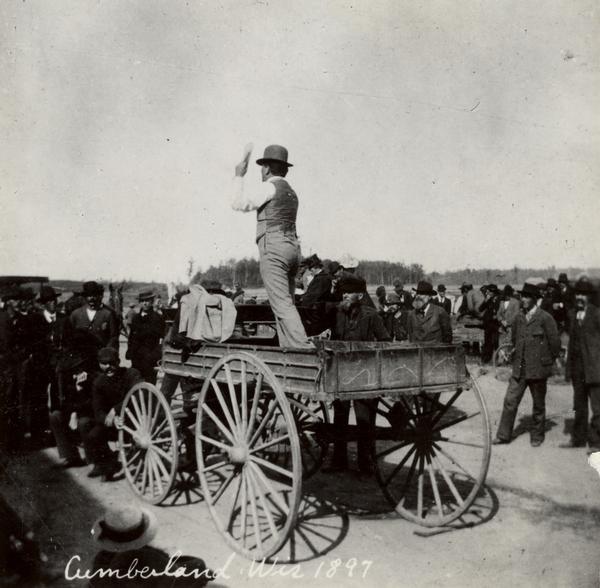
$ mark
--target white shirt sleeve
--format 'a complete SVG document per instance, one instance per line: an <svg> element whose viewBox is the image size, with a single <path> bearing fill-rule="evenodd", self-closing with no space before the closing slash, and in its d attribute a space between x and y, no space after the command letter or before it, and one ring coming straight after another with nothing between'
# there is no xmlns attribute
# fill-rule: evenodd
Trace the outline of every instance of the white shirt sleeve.
<svg viewBox="0 0 600 588"><path fill-rule="evenodd" d="M244 188L243 177L238 176L234 176L232 188L231 205L234 210L244 212L248 212L259 208L274 197L276 191L275 186L271 181L261 183L260 187L254 190L250 193L245 193Z"/></svg>

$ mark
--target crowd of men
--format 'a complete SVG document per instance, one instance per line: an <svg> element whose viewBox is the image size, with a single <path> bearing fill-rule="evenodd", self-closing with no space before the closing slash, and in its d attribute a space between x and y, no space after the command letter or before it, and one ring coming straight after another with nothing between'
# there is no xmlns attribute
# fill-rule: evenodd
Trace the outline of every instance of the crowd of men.
<svg viewBox="0 0 600 588"><path fill-rule="evenodd" d="M510 443L518 405L528 387L533 399L532 446L539 446L544 440L546 386L561 347L561 334L569 339L567 377L573 381L575 421L570 447L600 448L600 314L593 285L584 278L571 285L564 274L542 285L526 283L520 292L490 284L477 289L463 283L455 300L449 298L442 283L436 288L423 279L409 292L398 279L389 293L380 285L372 300L365 281L357 273L358 261L348 256L335 262L323 262L314 254L302 262L296 285L295 303L308 336L327 334L331 339L345 341L392 341L425 344L452 343L452 324L462 320L480 319L485 334L481 361L487 361L497 346L500 332L508 332L514 345L513 368L495 444ZM104 287L90 280L67 302L58 304L59 295L52 287L44 285L37 296L31 288L15 288L4 294L0 318L1 391L5 425L2 429L1 445L11 451L26 446L33 448L56 444L64 467L92 466L88 476L113 480L120 468L108 441L116 440L121 404L129 388L141 381L155 383L165 329L164 315L153 291L140 292L137 305L124 317L129 326L126 356L132 367L121 366L119 351L120 317L103 302ZM373 467L373 432L377 401L354 400L358 433L358 468L361 473L370 474ZM335 401L333 418L338 430L331 469L342 470L348 468L345 429L349 418L350 402ZM237 304L245 302L243 289L238 284L232 297ZM220 287L209 291L227 295ZM589 422L589 403L593 417Z"/></svg>

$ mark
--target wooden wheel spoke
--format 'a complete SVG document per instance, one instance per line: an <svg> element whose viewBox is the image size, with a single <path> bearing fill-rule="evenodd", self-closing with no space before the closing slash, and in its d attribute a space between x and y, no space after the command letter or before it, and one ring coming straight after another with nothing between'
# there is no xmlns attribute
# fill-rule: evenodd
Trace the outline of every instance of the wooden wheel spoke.
<svg viewBox="0 0 600 588"><path fill-rule="evenodd" d="M246 362L242 360L241 364L241 415L243 438L247 432L248 424L248 408L247 404L248 400L247 395L247 375Z"/></svg>
<svg viewBox="0 0 600 588"><path fill-rule="evenodd" d="M244 433L242 423L242 421L239 409L237 396L230 368L228 364L225 364L225 370L228 390L232 408L234 420L236 425L236 429L238 432L240 438L243 438Z"/></svg>
<svg viewBox="0 0 600 588"><path fill-rule="evenodd" d="M146 408L147 412L146 424L147 428L147 432L151 432L152 416L152 396L153 396L151 391L148 391L147 404ZM157 401L157 406L159 406L159 404Z"/></svg>
<svg viewBox="0 0 600 588"><path fill-rule="evenodd" d="M129 435L135 439L139 439L140 433L137 431L132 430L132 429L125 425L122 425L121 430L128 433Z"/></svg>
<svg viewBox="0 0 600 588"><path fill-rule="evenodd" d="M230 472L228 477L223 481L215 493L211 496L211 501L213 505L218 501L232 481L236 474L236 471L232 468L231 472Z"/></svg>
<svg viewBox="0 0 600 588"><path fill-rule="evenodd" d="M423 513L423 478L424 474L423 469L423 457L419 455L419 466L418 481L417 510L417 516L420 520L424 517L422 515Z"/></svg>
<svg viewBox="0 0 600 588"><path fill-rule="evenodd" d="M229 533L232 534L234 523L235 521L236 505L241 492L241 488L244 482L244 476L240 474L239 478L239 482L235 493L234 494L232 503L229 510L230 514L229 520L227 528Z"/></svg>
<svg viewBox="0 0 600 588"><path fill-rule="evenodd" d="M235 440L231 433L225 426L208 405L205 403L202 407L202 411L206 413L213 422L218 428L223 435L234 445L235 444Z"/></svg>
<svg viewBox="0 0 600 588"><path fill-rule="evenodd" d="M162 461L161 456L155 453L155 448L151 448L151 454L156 463L159 470L160 470L163 477L168 480L170 476L169 472L165 466L164 462Z"/></svg>
<svg viewBox="0 0 600 588"><path fill-rule="evenodd" d="M135 484L145 463L145 455L142 454L135 467L135 470L131 478L134 484Z"/></svg>
<svg viewBox="0 0 600 588"><path fill-rule="evenodd" d="M247 508L248 496L247 481L246 476L242 476L242 486L241 509L241 530L242 544L245 548L246 544L247 522Z"/></svg>
<svg viewBox="0 0 600 588"><path fill-rule="evenodd" d="M416 446L413 445L403 458L394 468L390 475L383 482L383 486L388 486L392 479L399 472L410 457L416 450Z"/></svg>
<svg viewBox="0 0 600 588"><path fill-rule="evenodd" d="M230 445L228 445L205 435L201 434L202 435L198 435L198 439L200 439L205 442L209 444L224 450L224 451L228 451L233 447Z"/></svg>
<svg viewBox="0 0 600 588"><path fill-rule="evenodd" d="M460 468L463 473L472 480L476 480L476 478L461 465L448 451L443 449L436 443L434 443L434 447L449 461L459 468Z"/></svg>
<svg viewBox="0 0 600 588"><path fill-rule="evenodd" d="M135 396L135 394L133 394L130 398L131 401L133 405L135 413L136 413L138 422L140 424L140 428L145 419L144 420L144 415L140 408L140 407L137 400Z"/></svg>
<svg viewBox="0 0 600 588"><path fill-rule="evenodd" d="M258 404L260 397L262 393L262 387L263 377L262 373L259 373L256 381L252 404L249 418L248 422L248 426L246 434L246 440L248 440L252 434L258 408Z"/></svg>
<svg viewBox="0 0 600 588"><path fill-rule="evenodd" d="M159 455L170 463L174 462L173 461L173 457L167 453L162 449L156 446L152 446L151 449Z"/></svg>
<svg viewBox="0 0 600 588"><path fill-rule="evenodd" d="M260 435L267 424L269 420L273 415L278 403L274 398L269 406L268 410L264 415L259 425L256 429L248 445L250 447L252 447L257 439Z"/></svg>
<svg viewBox="0 0 600 588"><path fill-rule="evenodd" d="M279 539L279 533L275 524L272 514L270 510L267 506L264 495L260 490L260 486L255 479L251 467L247 471L248 477L248 481L251 481L254 492L258 495L259 501L267 519L268 525L271 532L271 536L275 538L276 540Z"/></svg>
<svg viewBox="0 0 600 588"><path fill-rule="evenodd" d="M135 418L131 411L127 406L125 409L125 413L129 418L131 422L131 423L136 429L141 430L141 425L139 421Z"/></svg>
<svg viewBox="0 0 600 588"><path fill-rule="evenodd" d="M221 410L229 426L230 435L237 439L238 433L237 425L234 421L232 416L228 408L222 393L216 381L212 378L211 383L212 388L221 408ZM205 404L205 409L207 408Z"/></svg>
<svg viewBox="0 0 600 588"><path fill-rule="evenodd" d="M159 437L169 426L169 422L167 418L165 418L160 424L154 431L155 432L151 432L151 437L154 441L154 438Z"/></svg>
<svg viewBox="0 0 600 588"><path fill-rule="evenodd" d="M127 458L125 465L126 468L130 467L133 462L138 458L141 456L142 451L139 448L135 450L131 456Z"/></svg>
<svg viewBox="0 0 600 588"><path fill-rule="evenodd" d="M254 471L258 479L263 485L271 499L284 516L289 516L289 507L274 488L270 481L256 464L250 462L249 464L250 468Z"/></svg>
<svg viewBox="0 0 600 588"><path fill-rule="evenodd" d="M294 473L287 470L268 461L253 455L251 455L250 460L257 464L272 470L280 474L293 479L294 477Z"/></svg>
<svg viewBox="0 0 600 588"><path fill-rule="evenodd" d="M401 490L399 494L400 499L396 506L399 504L404 502L407 489L409 488L410 484L415 472L417 464L420 459L419 453L415 453L405 481L404 482Z"/></svg>
<svg viewBox="0 0 600 588"><path fill-rule="evenodd" d="M376 458L379 459L385 457L390 454L411 444L413 442L407 441L402 441L402 442L387 448L381 451L376 454Z"/></svg>
<svg viewBox="0 0 600 588"><path fill-rule="evenodd" d="M152 416L151 421L150 427L150 431L154 430L155 424L162 407L161 406L160 402L157 402L157 405Z"/></svg>
<svg viewBox="0 0 600 588"><path fill-rule="evenodd" d="M226 466L230 464L229 460L225 460L215 463L211 464L210 466L204 467L201 468L201 472L205 474L220 468L223 466Z"/></svg>
<svg viewBox="0 0 600 588"><path fill-rule="evenodd" d="M441 462L437 456L433 456L433 460L444 479L448 487L459 505L463 505L464 502L461 496Z"/></svg>
<svg viewBox="0 0 600 588"><path fill-rule="evenodd" d="M444 423L440 426L433 429L432 432L437 432L445 429L480 415L482 411L477 411L477 412L469 414L462 415L450 421Z"/></svg>
<svg viewBox="0 0 600 588"><path fill-rule="evenodd" d="M430 461L427 468L429 477L433 492L436 505L437 506L439 515L443 517L443 508L439 492L439 490L431 462Z"/></svg>
<svg viewBox="0 0 600 588"><path fill-rule="evenodd" d="M250 454L253 454L257 452L268 448L272 446L283 442L290 439L289 435L287 434L282 436L271 440L261 445L250 450Z"/></svg>
<svg viewBox="0 0 600 588"><path fill-rule="evenodd" d="M431 427L435 427L435 426L443 417L449 409L453 406L455 402L463 393L463 389L459 388L453 395L447 403L443 405L441 409L436 416L432 419L431 423Z"/></svg>
<svg viewBox="0 0 600 588"><path fill-rule="evenodd" d="M252 489L249 493L250 499L250 503L255 537L258 548L262 551L262 541L260 528L257 509L255 493Z"/></svg>

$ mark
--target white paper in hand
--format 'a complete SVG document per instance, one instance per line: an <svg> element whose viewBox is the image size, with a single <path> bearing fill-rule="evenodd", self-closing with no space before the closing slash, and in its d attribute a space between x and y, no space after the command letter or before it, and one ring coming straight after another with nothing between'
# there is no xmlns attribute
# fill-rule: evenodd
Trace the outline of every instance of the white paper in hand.
<svg viewBox="0 0 600 588"><path fill-rule="evenodd" d="M243 160L247 162L248 162L251 156L254 146L252 142L250 142L245 145L243 153Z"/></svg>

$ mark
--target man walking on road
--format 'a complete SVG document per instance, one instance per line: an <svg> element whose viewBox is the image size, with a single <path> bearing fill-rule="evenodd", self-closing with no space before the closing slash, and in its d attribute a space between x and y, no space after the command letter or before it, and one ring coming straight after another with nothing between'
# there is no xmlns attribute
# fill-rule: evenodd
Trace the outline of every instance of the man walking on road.
<svg viewBox="0 0 600 588"><path fill-rule="evenodd" d="M556 324L552 316L536 305L541 295L538 287L525 283L521 292L521 305L524 312L516 317L512 331L512 341L515 348L513 359L513 371L505 397L503 411L494 444L505 444L511 441L514 424L520 402L527 387L529 387L533 401L533 428L530 434L531 445L536 448L543 443L545 436L545 400L548 378L552 372L552 366L560 351L560 340Z"/></svg>
<svg viewBox="0 0 600 588"><path fill-rule="evenodd" d="M280 145L271 145L265 148L263 157L255 162L260 165L263 183L257 194L244 194L243 178L246 174L251 150L247 150L244 158L235 168L234 189L232 208L241 212L257 211L257 228L256 241L259 249L260 271L270 304L276 319L279 345L283 347L304 348L312 347L294 303L295 279L300 261L300 247L296 232L296 219L298 207L298 197L288 182L284 178L292 164L288 163L288 150Z"/></svg>
<svg viewBox="0 0 600 588"><path fill-rule="evenodd" d="M581 279L575 284L575 309L570 311L569 318L570 331L566 379L571 379L573 387L575 416L572 441L560 447L584 447L588 441L591 451L600 451L600 310L590 301L595 292L593 285L587 280ZM588 426L588 397L592 411L592 419Z"/></svg>

